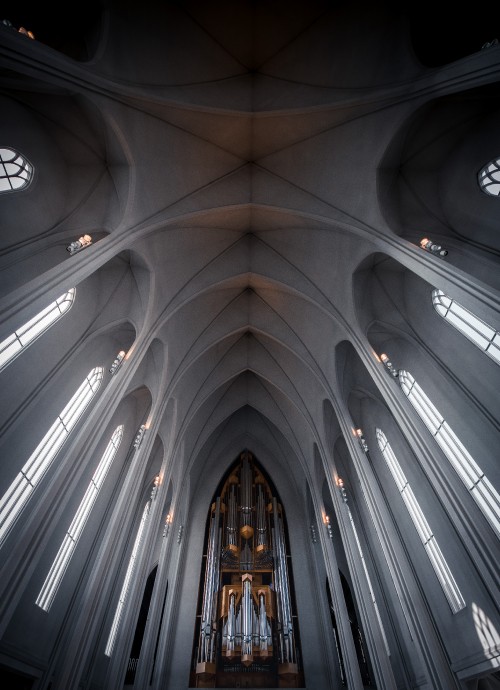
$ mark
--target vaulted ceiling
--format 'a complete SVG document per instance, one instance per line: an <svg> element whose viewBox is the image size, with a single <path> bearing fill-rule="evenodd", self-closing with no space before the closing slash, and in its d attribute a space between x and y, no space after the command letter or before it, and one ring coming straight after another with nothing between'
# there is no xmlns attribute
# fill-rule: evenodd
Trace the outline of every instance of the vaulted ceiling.
<svg viewBox="0 0 500 690"><path fill-rule="evenodd" d="M53 292L123 258L135 279L112 296L126 311L134 293L138 306L128 308L131 322L141 339L136 352L143 360L130 384L131 390L148 380L154 413L164 417L158 433L185 459L185 470L219 453L231 459L242 446L250 446L290 468L294 456L307 474L311 471L304 459L318 438L325 398L343 403L335 348L346 339L355 345L365 338L358 314L368 303L367 294L356 297L352 278L359 266L381 251L415 270L414 243L421 227L406 224L405 208L429 209L418 187L418 169L442 166L439 150L447 153L460 143L453 139L444 146L435 99L442 96L441 75L423 64L417 55L413 9L393 4L318 0L142 2L138 5L117 0L73 10L56 20L39 17L40 31L19 60L14 36L9 37L1 59L7 69L15 58L17 74L4 81L2 110L45 143L46 164L39 173L45 211L13 198L6 215L4 244L24 261L22 282L38 286L40 267L54 280ZM65 244L83 231L92 231L95 243L72 264L62 260ZM450 107L462 137L473 117L482 118L481 98L471 96L468 110ZM416 153L407 137L424 121L436 122L436 140L423 142ZM3 269L13 306L20 293L19 259ZM451 62L444 97L464 89L464 69ZM446 207L435 230L446 234ZM397 177L404 162L404 185Z"/></svg>

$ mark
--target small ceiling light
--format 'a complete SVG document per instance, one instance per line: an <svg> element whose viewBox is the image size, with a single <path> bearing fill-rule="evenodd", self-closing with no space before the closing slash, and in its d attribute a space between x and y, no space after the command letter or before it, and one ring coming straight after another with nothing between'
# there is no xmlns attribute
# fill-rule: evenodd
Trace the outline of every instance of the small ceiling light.
<svg viewBox="0 0 500 690"><path fill-rule="evenodd" d="M125 357L125 353L124 351L120 351L117 355L111 366L109 370L112 376L113 375L117 372L121 365L123 360Z"/></svg>
<svg viewBox="0 0 500 690"><path fill-rule="evenodd" d="M445 257L449 252L445 249L443 249L441 245L436 244L427 238L423 238L420 242L421 248L437 256Z"/></svg>
<svg viewBox="0 0 500 690"><path fill-rule="evenodd" d="M75 241L71 243L66 248L70 255L77 253L92 243L92 238L89 234L85 234Z"/></svg>
<svg viewBox="0 0 500 690"><path fill-rule="evenodd" d="M397 378L399 377L399 373L398 371L393 365L388 356L384 353L380 354L380 359L384 365L384 366L389 373L390 373L392 377Z"/></svg>
<svg viewBox="0 0 500 690"><path fill-rule="evenodd" d="M362 430L358 428L355 432L358 439L363 452L367 453L369 449L368 448L366 441L363 435Z"/></svg>

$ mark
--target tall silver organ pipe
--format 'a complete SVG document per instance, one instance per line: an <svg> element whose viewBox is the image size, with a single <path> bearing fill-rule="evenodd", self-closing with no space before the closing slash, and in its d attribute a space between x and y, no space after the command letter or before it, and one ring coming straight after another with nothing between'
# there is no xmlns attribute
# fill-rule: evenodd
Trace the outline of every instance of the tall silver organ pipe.
<svg viewBox="0 0 500 690"><path fill-rule="evenodd" d="M253 639L252 635L253 631L253 610L252 587L252 576L246 573L242 578L242 586L243 590L242 599L242 611L243 615L242 626L242 635L241 656L243 664L248 665L253 661L252 646Z"/></svg>
<svg viewBox="0 0 500 690"><path fill-rule="evenodd" d="M283 526L281 517L278 511L278 506L276 498L273 498L273 507L274 523L273 536L275 579L278 609L278 633L280 637L281 663L295 663L295 646L293 636L293 624L286 558L286 553Z"/></svg>
<svg viewBox="0 0 500 690"><path fill-rule="evenodd" d="M199 657L198 662L202 662L214 663L215 659L215 648L217 601L217 595L219 587L219 555L220 549L219 542L220 530L219 526L220 516L220 498L216 499L216 507L211 521L207 554L207 559L201 623L199 651Z"/></svg>
<svg viewBox="0 0 500 690"><path fill-rule="evenodd" d="M241 469L240 486L241 505L242 521L242 525L251 525L252 499L252 475L248 459L246 457L243 461Z"/></svg>
<svg viewBox="0 0 500 690"><path fill-rule="evenodd" d="M228 503L228 516L226 528L227 536L227 545L230 547L237 547L237 511L236 488L234 484L231 486Z"/></svg>
<svg viewBox="0 0 500 690"><path fill-rule="evenodd" d="M257 547L263 548L266 544L266 532L267 528L266 524L265 501L262 486L258 484L258 490L256 516L257 540Z"/></svg>

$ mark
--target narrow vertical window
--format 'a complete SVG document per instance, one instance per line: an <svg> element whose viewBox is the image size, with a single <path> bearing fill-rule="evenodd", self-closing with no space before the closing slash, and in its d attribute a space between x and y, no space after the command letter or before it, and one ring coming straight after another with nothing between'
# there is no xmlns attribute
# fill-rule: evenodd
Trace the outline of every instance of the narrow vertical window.
<svg viewBox="0 0 500 690"><path fill-rule="evenodd" d="M68 311L74 302L76 292L76 288L72 288L50 304L43 310L33 318L0 343L0 371L4 368L27 347L36 339L46 331Z"/></svg>
<svg viewBox="0 0 500 690"><path fill-rule="evenodd" d="M26 188L30 184L33 174L33 167L29 161L17 151L9 147L0 147L0 192L19 191Z"/></svg>
<svg viewBox="0 0 500 690"><path fill-rule="evenodd" d="M145 506L137 534L121 591L117 607L106 646L105 651L105 655L109 657L112 655L118 632L132 577L134 570L138 552L141 543L149 512L151 501L148 501Z"/></svg>
<svg viewBox="0 0 500 690"><path fill-rule="evenodd" d="M77 511L60 547L56 557L35 603L47 612L53 601L72 556L79 538L83 530L121 442L123 435L123 425L119 425L114 432L100 461Z"/></svg>
<svg viewBox="0 0 500 690"><path fill-rule="evenodd" d="M376 617L379 624L380 629L387 655L390 656L390 651L383 624L381 618L378 606L372 586L371 582L365 561L364 556L355 525L352 514L348 506L347 511L361 560L375 612Z"/></svg>
<svg viewBox="0 0 500 690"><path fill-rule="evenodd" d="M500 158L496 158L483 167L478 174L478 182L481 189L485 194L496 196L500 196Z"/></svg>
<svg viewBox="0 0 500 690"><path fill-rule="evenodd" d="M453 613L456 613L465 607L465 602L436 540L421 508L385 435L378 427L376 433L378 445L401 495L439 581Z"/></svg>
<svg viewBox="0 0 500 690"><path fill-rule="evenodd" d="M403 391L437 442L466 487L495 531L500 537L500 497L491 483L466 449L440 413L410 373L404 370L399 371L399 380Z"/></svg>
<svg viewBox="0 0 500 690"><path fill-rule="evenodd" d="M432 291L432 297L433 305L438 314L470 340L478 347L492 358L498 364L500 364L500 333L448 296L442 290L436 289Z"/></svg>
<svg viewBox="0 0 500 690"><path fill-rule="evenodd" d="M27 503L33 492L41 481L59 451L99 388L102 381L104 371L102 367L96 367L90 371L74 395L52 425L42 440L31 455L9 488L0 501L0 546L16 520Z"/></svg>

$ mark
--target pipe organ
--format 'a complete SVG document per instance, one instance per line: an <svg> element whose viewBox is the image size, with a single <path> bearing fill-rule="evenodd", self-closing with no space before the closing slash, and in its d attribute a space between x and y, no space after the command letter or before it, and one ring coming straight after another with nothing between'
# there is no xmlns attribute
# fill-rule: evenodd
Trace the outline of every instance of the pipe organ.
<svg viewBox="0 0 500 690"><path fill-rule="evenodd" d="M300 666L298 634L286 541L284 512L277 497L249 452L243 452L227 478L211 506L204 558L205 564L191 680L191 687L303 687L303 676Z"/></svg>

